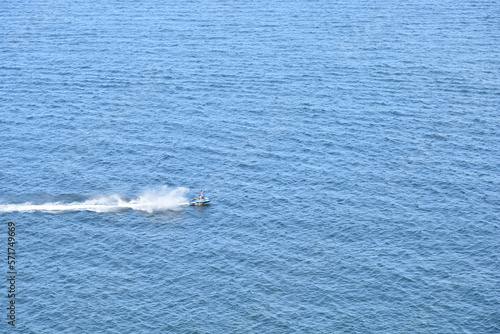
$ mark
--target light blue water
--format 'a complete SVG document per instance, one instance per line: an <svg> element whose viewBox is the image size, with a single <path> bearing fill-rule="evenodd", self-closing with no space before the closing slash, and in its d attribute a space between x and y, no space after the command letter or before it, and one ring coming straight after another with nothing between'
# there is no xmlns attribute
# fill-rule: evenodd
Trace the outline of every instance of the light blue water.
<svg viewBox="0 0 500 334"><path fill-rule="evenodd" d="M500 331L500 267L499 263L500 153L500 3L496 1L251 1L42 1L2 2L0 14L0 193L1 242L7 247L7 221L17 222L17 333L496 333ZM207 207L178 206L203 189L213 202ZM8 333L5 298L0 331Z"/></svg>

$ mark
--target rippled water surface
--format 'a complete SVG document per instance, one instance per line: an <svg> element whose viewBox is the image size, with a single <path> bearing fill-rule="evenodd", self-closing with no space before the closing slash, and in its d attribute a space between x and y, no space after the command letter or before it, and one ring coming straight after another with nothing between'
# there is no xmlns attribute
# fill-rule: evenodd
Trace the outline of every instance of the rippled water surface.
<svg viewBox="0 0 500 334"><path fill-rule="evenodd" d="M496 333L500 331L500 267L499 263L500 173L500 3L496 1L263 1L54 1L2 2L0 14L0 193L1 241L7 249L7 221L17 222L16 332L24 333ZM202 190L212 199L210 207L179 206ZM7 298L2 303L1 332L14 331L5 321Z"/></svg>

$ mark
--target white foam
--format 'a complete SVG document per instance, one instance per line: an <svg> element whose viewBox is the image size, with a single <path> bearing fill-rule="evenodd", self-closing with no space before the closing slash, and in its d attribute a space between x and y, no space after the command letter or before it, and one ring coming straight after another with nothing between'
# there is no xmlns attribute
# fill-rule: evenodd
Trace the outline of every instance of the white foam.
<svg viewBox="0 0 500 334"><path fill-rule="evenodd" d="M50 212L73 211L110 212L116 212L130 209L140 211L151 213L159 211L174 210L178 210L184 205L187 200L185 195L189 189L180 187L173 189L164 186L159 189L146 190L139 196L135 199L128 199L116 194L105 196L97 196L83 202L64 203L58 202L39 204L28 203L0 205L0 212L30 212L39 211Z"/></svg>

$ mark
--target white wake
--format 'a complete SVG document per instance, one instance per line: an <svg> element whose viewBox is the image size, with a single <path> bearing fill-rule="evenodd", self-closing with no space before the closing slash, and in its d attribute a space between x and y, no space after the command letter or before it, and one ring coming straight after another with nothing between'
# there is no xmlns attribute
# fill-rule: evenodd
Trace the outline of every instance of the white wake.
<svg viewBox="0 0 500 334"><path fill-rule="evenodd" d="M51 212L74 211L111 212L117 212L131 209L151 213L159 211L178 210L184 205L188 204L186 196L188 189L180 187L173 189L164 186L159 189L144 191L141 195L134 199L127 199L119 195L96 196L83 202L64 203L58 202L38 204L29 203L0 205L0 212L31 212L38 211Z"/></svg>

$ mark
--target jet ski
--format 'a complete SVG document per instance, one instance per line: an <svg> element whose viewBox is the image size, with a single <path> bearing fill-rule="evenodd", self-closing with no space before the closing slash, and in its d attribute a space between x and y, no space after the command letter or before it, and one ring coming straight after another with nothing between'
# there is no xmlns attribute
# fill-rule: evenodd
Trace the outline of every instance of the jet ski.
<svg viewBox="0 0 500 334"><path fill-rule="evenodd" d="M206 205L210 202L210 199L208 197L204 197L200 200L199 198L195 198L189 202L189 205L195 206Z"/></svg>

